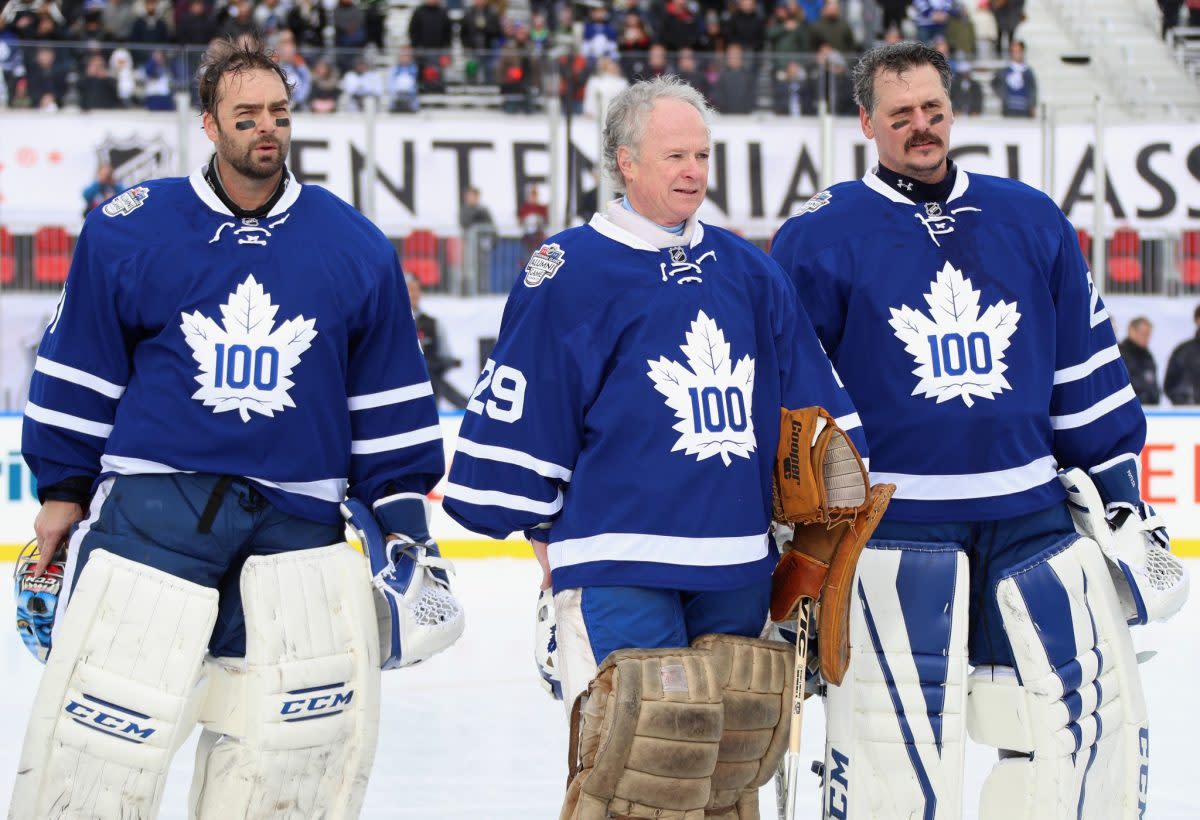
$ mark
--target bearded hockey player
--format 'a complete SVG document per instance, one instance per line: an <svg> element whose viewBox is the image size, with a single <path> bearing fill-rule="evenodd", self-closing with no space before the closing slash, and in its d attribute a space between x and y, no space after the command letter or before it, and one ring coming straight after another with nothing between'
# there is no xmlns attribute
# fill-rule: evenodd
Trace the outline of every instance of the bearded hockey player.
<svg viewBox="0 0 1200 820"><path fill-rule="evenodd" d="M427 541L423 499L444 468L437 416L397 257L388 240L354 209L320 188L298 184L285 165L291 134L290 92L283 73L253 38L216 42L205 57L199 87L204 129L217 148L211 161L187 178L146 181L91 212L82 230L63 297L40 346L24 421L23 454L36 476L42 505L35 526L43 569L69 535L65 581L52 646L28 727L9 817L155 817L172 756L199 720L203 723L189 817L357 817L375 752L379 705L380 641L367 561L345 543L339 505L347 494L368 507L384 532Z"/></svg>
<svg viewBox="0 0 1200 820"><path fill-rule="evenodd" d="M791 274L816 330L854 400L872 445L871 480L897 485L890 506L858 564L849 669L840 685L828 687L823 816L864 820L961 817L964 734L999 749L999 761L983 787L979 816L989 819L1140 818L1145 810L1149 741L1147 715L1128 624L1171 615L1182 603L1187 583L1181 562L1169 553L1166 531L1138 495L1138 460L1146 429L1107 317L1069 221L1048 197L1018 182L964 172L947 159L952 118L949 68L937 50L904 42L870 51L855 68L862 132L876 144L880 165L861 180L836 185L812 198L778 233L771 254Z"/></svg>
<svg viewBox="0 0 1200 820"><path fill-rule="evenodd" d="M783 749L790 647L758 639L767 623L772 571L779 556L768 534L772 508L771 477L780 427L780 408L822 405L863 445L858 420L782 270L758 248L694 216L705 197L710 149L707 106L697 91L673 77L635 84L612 101L606 120L603 164L622 196L583 226L552 236L532 257L508 299L497 344L470 399L445 492L445 509L466 527L501 539L516 530L529 535L553 585L559 667L566 704L576 704L580 762L563 811L564 817L605 817L605 812L669 818L756 816L756 788L769 779ZM746 743L722 742L722 729L737 726L735 708L769 718L746 729ZM626 752L607 758L602 776L589 777L597 742ZM640 718L615 722L606 736L605 709ZM659 738L644 748L633 741L647 733ZM718 760L718 745L738 761ZM576 703L589 684L597 694Z"/></svg>

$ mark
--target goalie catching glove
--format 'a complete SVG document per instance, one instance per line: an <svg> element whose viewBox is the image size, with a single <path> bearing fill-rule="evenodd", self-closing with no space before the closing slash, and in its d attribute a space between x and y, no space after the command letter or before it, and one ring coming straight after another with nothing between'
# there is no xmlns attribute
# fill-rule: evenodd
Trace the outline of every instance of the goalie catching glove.
<svg viewBox="0 0 1200 820"><path fill-rule="evenodd" d="M436 543L430 539L420 543L403 535L387 540L371 511L360 501L348 498L341 506L349 525L358 533L369 561L379 626L382 669L390 669L411 665L427 659L452 645L463 633L465 626L464 612L450 590L449 575L453 573L452 563L441 556Z"/></svg>
<svg viewBox="0 0 1200 820"><path fill-rule="evenodd" d="M773 519L795 529L773 576L771 615L775 622L793 620L805 598L816 601L819 662L822 676L829 684L840 685L849 662L849 604L858 557L878 524L896 488L893 483L870 486L866 468L853 443L822 407L809 407L796 410L781 409L781 431L773 479Z"/></svg>

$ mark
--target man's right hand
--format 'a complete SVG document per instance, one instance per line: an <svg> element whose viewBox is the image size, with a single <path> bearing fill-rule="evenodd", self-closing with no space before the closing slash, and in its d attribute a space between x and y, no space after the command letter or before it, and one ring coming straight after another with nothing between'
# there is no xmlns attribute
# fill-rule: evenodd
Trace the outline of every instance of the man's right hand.
<svg viewBox="0 0 1200 820"><path fill-rule="evenodd" d="M548 544L537 540L531 540L534 553L543 571L543 578L539 589L544 590L551 588L551 572L548 557Z"/></svg>
<svg viewBox="0 0 1200 820"><path fill-rule="evenodd" d="M39 554L39 559L34 571L34 576L41 576L56 554L65 542L75 524L84 518L84 510L78 503L69 501L47 500L43 504L34 521L34 528Z"/></svg>

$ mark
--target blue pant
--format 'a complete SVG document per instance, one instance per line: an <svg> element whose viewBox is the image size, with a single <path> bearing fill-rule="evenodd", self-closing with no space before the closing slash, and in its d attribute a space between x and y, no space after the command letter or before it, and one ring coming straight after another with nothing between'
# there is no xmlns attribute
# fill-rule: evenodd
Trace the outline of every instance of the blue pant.
<svg viewBox="0 0 1200 820"><path fill-rule="evenodd" d="M246 558L330 545L345 540L342 526L318 523L279 512L247 480L203 474L116 475L97 516L79 544L73 585L93 549L104 549L123 558L152 567L219 592L218 615L209 647L214 656L240 657L245 655L245 632L239 580Z"/></svg>
<svg viewBox="0 0 1200 820"><path fill-rule="evenodd" d="M967 554L970 574L968 651L971 664L1015 665L995 597L997 584L1002 577L1023 561L1049 549L1076 532L1066 503L1062 502L1043 510L1004 520L978 522L925 523L882 521L873 535L873 541L936 542L956 544Z"/></svg>
<svg viewBox="0 0 1200 820"><path fill-rule="evenodd" d="M612 651L630 648L685 648L698 636L709 633L732 634L758 638L765 627L770 601L771 581L769 576L748 586L732 590L693 592L653 588L610 586L583 587L581 591L580 608L597 667Z"/></svg>

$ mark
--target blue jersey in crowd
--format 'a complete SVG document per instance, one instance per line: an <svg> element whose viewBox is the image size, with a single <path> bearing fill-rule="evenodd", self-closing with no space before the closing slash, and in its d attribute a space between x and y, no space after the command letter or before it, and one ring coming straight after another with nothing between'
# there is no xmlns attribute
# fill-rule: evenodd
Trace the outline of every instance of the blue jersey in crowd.
<svg viewBox="0 0 1200 820"><path fill-rule="evenodd" d="M769 575L777 557L767 537L780 408L822 404L863 445L860 424L783 271L761 251L727 231L692 221L685 239L655 231L665 240L657 245L622 224L643 219L615 205L586 225L553 236L534 254L508 300L497 343L467 408L445 493L444 509L468 528L497 537L545 524L555 589L609 584L702 591L739 588Z"/></svg>
<svg viewBox="0 0 1200 820"><path fill-rule="evenodd" d="M39 348L24 425L23 450L40 486L110 474L197 472L250 477L280 510L315 521L339 521L338 505L347 492L371 504L426 493L445 468L436 409L395 251L387 239L358 212L320 187L302 186L289 173L283 194L265 217L236 219L199 171L190 177L146 182L93 211L84 224L61 302Z"/></svg>
<svg viewBox="0 0 1200 820"><path fill-rule="evenodd" d="M853 398L872 446L871 478L899 486L888 510L888 519L914 522L998 520L1045 508L1065 498L1056 468L1101 468L1137 456L1145 441L1145 420L1122 363L1107 311L1094 288L1073 227L1049 197L1019 182L959 171L944 202L916 203L872 173L860 180L836 185L813 198L777 233L771 254L791 275L817 332Z"/></svg>

